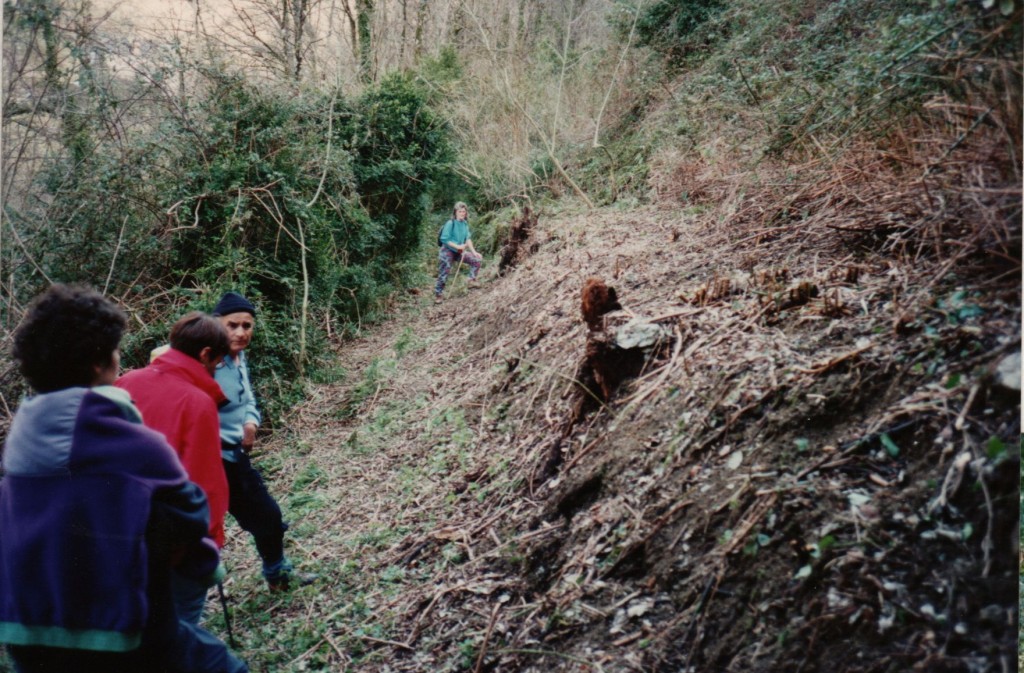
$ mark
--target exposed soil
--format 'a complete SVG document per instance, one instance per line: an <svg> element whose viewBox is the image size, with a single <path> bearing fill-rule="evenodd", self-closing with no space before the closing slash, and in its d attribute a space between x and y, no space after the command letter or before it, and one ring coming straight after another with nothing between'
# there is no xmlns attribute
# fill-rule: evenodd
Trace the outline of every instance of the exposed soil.
<svg viewBox="0 0 1024 673"><path fill-rule="evenodd" d="M1015 669L1020 392L997 382L996 366L1020 350L1019 223L983 232L956 208L949 182L944 218L893 221L879 213L926 208L926 181L907 183L877 172L847 175L842 199L812 180L747 195L721 196L728 185L703 186L717 206L702 213L669 202L636 210L543 214L519 249L534 250L500 278L492 267L477 290L457 278L440 307L414 295L384 324L339 350L346 377L319 387L274 438L264 464L293 517L294 556L326 575L315 600L302 593L268 607L255 586L239 579L240 624L255 669L545 671L1006 671ZM620 327L658 324L661 337L623 365ZM622 308L605 312L580 307L590 278L601 279ZM276 615L275 639L306 637L299 653L258 632L267 613ZM806 215L779 223L776 215L799 204ZM616 373L615 385L603 389L594 368ZM986 206L1004 214L1011 207L996 193ZM945 228L946 242L930 242L934 226ZM968 246L950 246L956 226Z"/></svg>

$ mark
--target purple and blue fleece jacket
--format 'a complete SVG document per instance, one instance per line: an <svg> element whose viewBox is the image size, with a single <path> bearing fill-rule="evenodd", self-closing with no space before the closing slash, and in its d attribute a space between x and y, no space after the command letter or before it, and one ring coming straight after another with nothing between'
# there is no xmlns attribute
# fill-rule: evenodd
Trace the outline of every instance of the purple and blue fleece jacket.
<svg viewBox="0 0 1024 673"><path fill-rule="evenodd" d="M14 418L3 452L3 475L0 481L0 643L117 652L134 650L157 623L177 625L172 613L168 616L152 597L164 592L162 569L173 563L179 572L198 579L212 579L218 567L218 552L207 536L208 512L204 494L188 478L176 454L161 435L141 425L139 414L123 391L107 386L95 388L70 388L32 397L24 402Z"/></svg>

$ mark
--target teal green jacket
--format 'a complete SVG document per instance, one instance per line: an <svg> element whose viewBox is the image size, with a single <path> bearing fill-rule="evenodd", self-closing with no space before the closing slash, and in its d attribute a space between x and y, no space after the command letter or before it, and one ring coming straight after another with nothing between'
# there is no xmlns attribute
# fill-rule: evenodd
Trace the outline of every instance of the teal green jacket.
<svg viewBox="0 0 1024 673"><path fill-rule="evenodd" d="M448 220L443 227L440 237L443 245L454 251L457 251L455 246L462 245L472 238L471 236L467 221L463 220Z"/></svg>

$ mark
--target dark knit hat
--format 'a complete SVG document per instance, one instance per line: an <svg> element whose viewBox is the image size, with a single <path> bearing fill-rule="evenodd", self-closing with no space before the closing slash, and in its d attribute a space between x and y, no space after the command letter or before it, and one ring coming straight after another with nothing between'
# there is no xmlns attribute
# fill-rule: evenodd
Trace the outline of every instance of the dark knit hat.
<svg viewBox="0 0 1024 673"><path fill-rule="evenodd" d="M256 309L254 305L241 295L232 291L227 291L221 298L213 311L213 315L218 316L228 315L239 312L247 312L255 317L256 313Z"/></svg>

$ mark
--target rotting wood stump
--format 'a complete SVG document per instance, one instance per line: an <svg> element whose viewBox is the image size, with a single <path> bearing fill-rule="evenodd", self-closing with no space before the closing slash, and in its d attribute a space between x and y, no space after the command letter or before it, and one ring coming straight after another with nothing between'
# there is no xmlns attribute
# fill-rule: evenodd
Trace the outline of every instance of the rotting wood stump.
<svg viewBox="0 0 1024 673"><path fill-rule="evenodd" d="M562 450L566 439L570 437L576 425L586 416L610 401L622 384L640 374L649 357L669 340L662 327L649 323L631 323L614 330L608 330L606 315L622 308L615 289L600 279L591 277L585 282L581 294L581 317L589 328L583 357L577 369L574 401L570 412L561 423L557 439L553 441L537 473L537 480L542 482L554 476L564 459ZM636 338L637 332L658 332L649 338Z"/></svg>
<svg viewBox="0 0 1024 673"><path fill-rule="evenodd" d="M515 267L522 259L536 251L536 245L529 248L525 245L538 222L538 216L533 214L529 206L524 206L520 217L514 219L505 243L500 251L499 270L499 275L503 275L507 270Z"/></svg>

